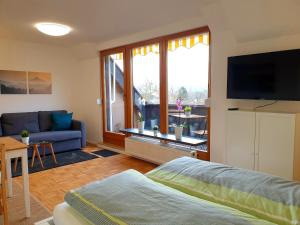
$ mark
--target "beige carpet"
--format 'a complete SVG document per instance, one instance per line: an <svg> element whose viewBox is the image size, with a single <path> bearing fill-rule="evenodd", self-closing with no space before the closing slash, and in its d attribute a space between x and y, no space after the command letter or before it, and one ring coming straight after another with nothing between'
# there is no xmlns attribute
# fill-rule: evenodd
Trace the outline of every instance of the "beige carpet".
<svg viewBox="0 0 300 225"><path fill-rule="evenodd" d="M25 212L23 196L23 192L22 188L17 182L13 182L13 194L14 194L12 198L9 198L8 204L9 216L9 221L10 221L9 225L32 225L36 222L42 220L51 216L51 213L44 207L32 196L31 197L31 217L29 218L25 218Z"/></svg>

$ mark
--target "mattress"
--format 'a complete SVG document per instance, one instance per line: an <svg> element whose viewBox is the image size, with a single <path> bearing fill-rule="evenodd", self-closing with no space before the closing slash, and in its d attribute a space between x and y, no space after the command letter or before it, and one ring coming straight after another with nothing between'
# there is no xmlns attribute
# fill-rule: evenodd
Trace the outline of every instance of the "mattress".
<svg viewBox="0 0 300 225"><path fill-rule="evenodd" d="M63 202L55 207L53 214L53 218L55 225L91 225L85 218L80 215L65 202Z"/></svg>

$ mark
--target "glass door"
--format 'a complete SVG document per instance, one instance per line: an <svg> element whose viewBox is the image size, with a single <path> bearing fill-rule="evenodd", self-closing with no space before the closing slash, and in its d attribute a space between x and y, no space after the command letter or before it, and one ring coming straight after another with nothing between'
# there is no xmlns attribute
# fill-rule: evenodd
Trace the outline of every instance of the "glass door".
<svg viewBox="0 0 300 225"><path fill-rule="evenodd" d="M102 80L103 112L103 122L104 130L103 136L104 142L114 144L120 146L124 146L124 135L119 130L125 128L125 102L124 98L126 90L125 80L124 65L124 51L118 52L109 54L102 56Z"/></svg>
<svg viewBox="0 0 300 225"><path fill-rule="evenodd" d="M168 40L167 60L168 82L168 115L169 133L175 133L175 127L182 127L182 135L198 139L204 139L209 141L209 122L210 110L206 103L209 96L209 33L201 33L199 34L191 35ZM208 144L201 146L204 153L208 152ZM207 160L209 154L204 154Z"/></svg>
<svg viewBox="0 0 300 225"><path fill-rule="evenodd" d="M152 44L143 46L132 49L132 80L133 88L132 86L133 122L133 127L137 128L138 115L141 115L145 122L144 129L149 130L153 130L154 126L160 127L160 64L159 45L157 42Z"/></svg>

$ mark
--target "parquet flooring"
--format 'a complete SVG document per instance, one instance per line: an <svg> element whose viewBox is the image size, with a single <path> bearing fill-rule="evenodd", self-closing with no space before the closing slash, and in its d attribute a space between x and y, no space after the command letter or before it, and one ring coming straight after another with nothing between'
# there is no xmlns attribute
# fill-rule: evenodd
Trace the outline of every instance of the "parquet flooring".
<svg viewBox="0 0 300 225"><path fill-rule="evenodd" d="M146 173L156 167L156 165L137 159L121 154L105 158L99 158L66 166L60 167L31 174L29 175L30 182L30 193L43 204L46 208L52 212L55 206L64 201L64 195L70 190L82 186L86 184L112 175L129 169L134 169L142 173ZM21 176L13 179L18 183L22 183ZM91 152L94 150L99 150L91 147L85 149L85 151Z"/></svg>
<svg viewBox="0 0 300 225"><path fill-rule="evenodd" d="M42 206L40 202L36 200L32 195L31 198L31 208L32 214L30 218L25 218L25 212L23 196L23 191L21 186L15 182L13 184L13 197L8 199L9 224L10 225L32 225L33 223L41 220L51 216L51 212Z"/></svg>

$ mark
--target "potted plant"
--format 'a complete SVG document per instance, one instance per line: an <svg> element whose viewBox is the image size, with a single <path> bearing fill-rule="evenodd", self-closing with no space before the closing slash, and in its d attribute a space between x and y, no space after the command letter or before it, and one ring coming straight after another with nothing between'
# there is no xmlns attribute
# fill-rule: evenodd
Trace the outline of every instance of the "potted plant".
<svg viewBox="0 0 300 225"><path fill-rule="evenodd" d="M174 127L175 131L175 136L177 140L180 140L182 138L182 134L184 125L182 124L181 123L181 112L183 108L183 100L179 97L176 101L176 105L178 112L178 118L177 125L176 123Z"/></svg>
<svg viewBox="0 0 300 225"><path fill-rule="evenodd" d="M22 142L27 145L29 145L29 131L27 130L23 130L21 133Z"/></svg>
<svg viewBox="0 0 300 225"><path fill-rule="evenodd" d="M144 129L145 122L143 116L141 112L138 112L138 122L137 120L138 124L138 128L139 132L142 132Z"/></svg>
<svg viewBox="0 0 300 225"><path fill-rule="evenodd" d="M186 106L184 109L185 114L187 117L191 116L191 110L192 110L191 106Z"/></svg>
<svg viewBox="0 0 300 225"><path fill-rule="evenodd" d="M156 124L153 128L154 136L157 136L158 132L158 126Z"/></svg>

